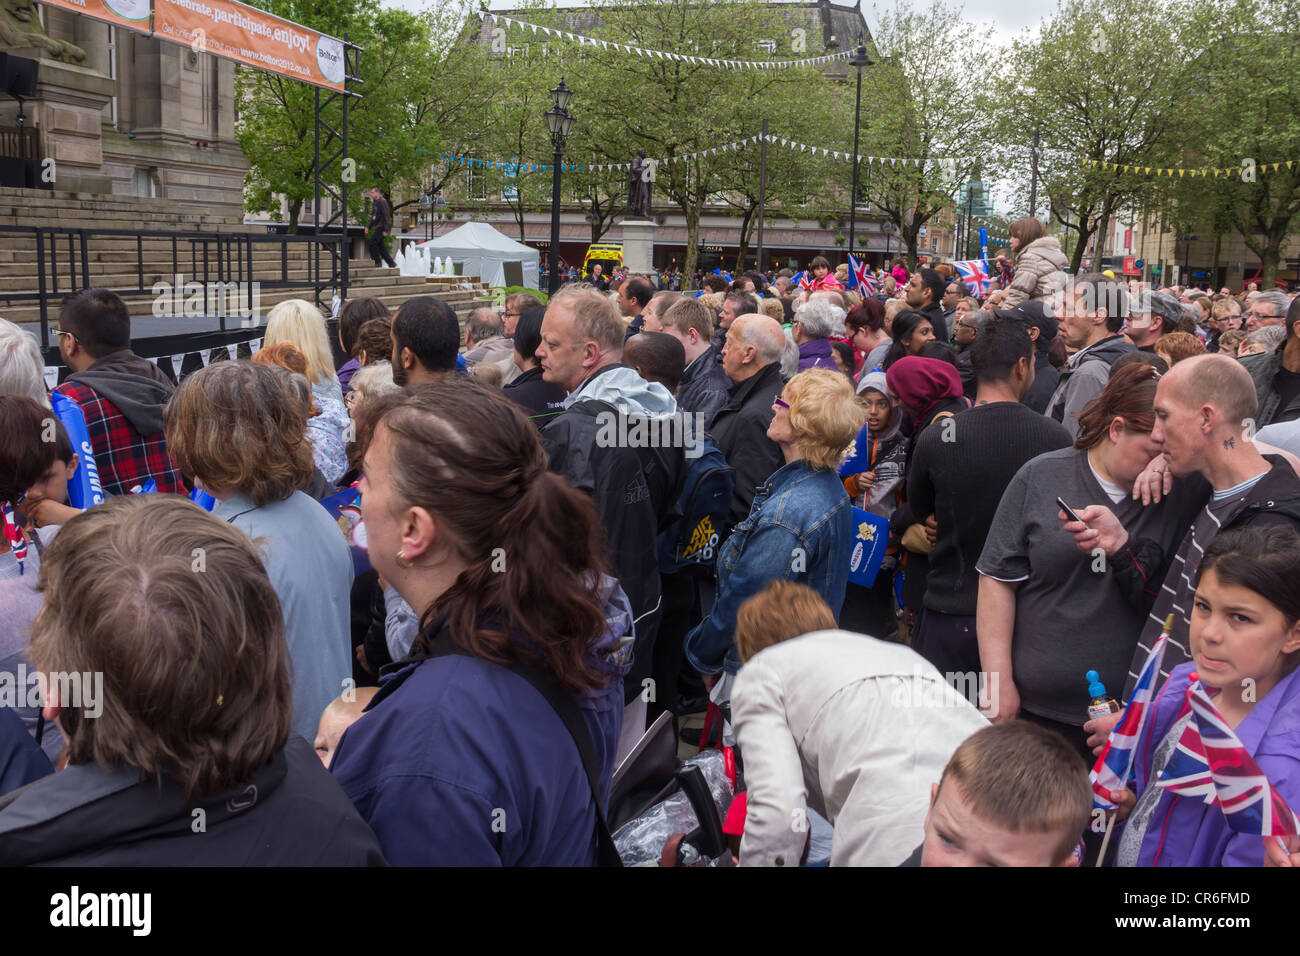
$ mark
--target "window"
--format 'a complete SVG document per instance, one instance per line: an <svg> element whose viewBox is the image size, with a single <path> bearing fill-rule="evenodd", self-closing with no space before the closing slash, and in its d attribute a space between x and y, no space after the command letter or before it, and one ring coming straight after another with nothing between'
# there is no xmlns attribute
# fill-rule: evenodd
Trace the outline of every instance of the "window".
<svg viewBox="0 0 1300 956"><path fill-rule="evenodd" d="M486 201L487 179L485 170L471 167L466 172L466 198L471 200Z"/></svg>
<svg viewBox="0 0 1300 956"><path fill-rule="evenodd" d="M153 198L157 195L155 170L138 167L134 170L132 182L132 196L138 198Z"/></svg>

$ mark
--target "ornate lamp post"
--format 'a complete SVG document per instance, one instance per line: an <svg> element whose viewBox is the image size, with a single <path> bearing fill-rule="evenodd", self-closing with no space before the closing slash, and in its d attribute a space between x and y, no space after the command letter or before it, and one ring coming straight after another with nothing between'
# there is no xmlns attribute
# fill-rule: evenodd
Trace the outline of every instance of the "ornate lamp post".
<svg viewBox="0 0 1300 956"><path fill-rule="evenodd" d="M853 164L852 190L850 204L849 255L854 254L855 245L856 205L858 186L858 158L860 123L860 108L862 77L863 68L873 64L868 55L860 32L856 50L849 62L857 71L856 85Z"/></svg>
<svg viewBox="0 0 1300 956"><path fill-rule="evenodd" d="M568 112L567 107L572 95L561 78L559 85L550 91L553 99L553 107L544 114L554 148L550 262L548 293L552 295L558 290L560 284L559 253L562 151L574 124L574 117Z"/></svg>

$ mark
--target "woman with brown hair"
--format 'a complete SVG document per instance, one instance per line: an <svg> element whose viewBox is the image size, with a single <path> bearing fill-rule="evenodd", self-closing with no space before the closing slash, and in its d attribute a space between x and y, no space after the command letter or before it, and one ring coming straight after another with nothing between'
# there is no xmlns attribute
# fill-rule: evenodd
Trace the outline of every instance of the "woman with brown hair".
<svg viewBox="0 0 1300 956"><path fill-rule="evenodd" d="M291 732L292 692L280 602L249 537L175 494L114 497L68 521L48 550L40 573L45 605L32 630L31 657L51 687L43 712L66 740L61 770L18 791L0 809L0 865L383 865L377 841L317 760L311 744Z"/></svg>
<svg viewBox="0 0 1300 956"><path fill-rule="evenodd" d="M368 398L366 416L376 422L367 440L361 491L370 562L420 617L421 630L409 655L386 680L365 714L345 732L330 769L377 835L391 863L419 865L590 865L597 861L597 824L607 796L623 714L623 676L630 664L633 627L628 600L605 568L604 538L593 501L549 470L540 437L517 406L498 392L464 380L426 385L413 393Z"/></svg>
<svg viewBox="0 0 1300 956"><path fill-rule="evenodd" d="M995 295L997 307L1006 309L1013 308L1030 299L1050 304L1055 297L1063 293L1067 280L1065 268L1069 265L1057 238L1046 235L1046 229L1041 221L1031 217L1015 221L1009 226L1010 244L1015 261L1013 278L1009 286Z"/></svg>
<svg viewBox="0 0 1300 956"><path fill-rule="evenodd" d="M982 670L988 675L997 721L1019 716L1061 732L1086 760L1091 759L1082 726L1088 720L1089 684L1083 675L1094 669L1109 692L1121 693L1146 613L1133 607L1096 555L1081 554L1071 534L1063 530L1058 496L1076 510L1099 500L1166 546L1173 550L1208 494L1208 485L1198 476L1177 480L1170 495L1145 507L1130 494L1137 477L1161 450L1149 435L1155 421L1154 403L1159 373L1150 365L1134 362L1115 369L1105 390L1082 411L1074 447L1043 454L1023 465L1004 493L976 568L980 574L977 625Z"/></svg>
<svg viewBox="0 0 1300 956"><path fill-rule="evenodd" d="M219 502L212 513L265 544L264 559L282 610L293 671L294 710L293 729L307 739L314 739L320 715L351 675L349 595L354 569L346 540L325 509L303 491L313 476L312 447L306 436L306 392L294 391L292 376L279 369L249 362L226 362L212 365L188 377L173 395L165 412L167 447L181 472Z"/></svg>

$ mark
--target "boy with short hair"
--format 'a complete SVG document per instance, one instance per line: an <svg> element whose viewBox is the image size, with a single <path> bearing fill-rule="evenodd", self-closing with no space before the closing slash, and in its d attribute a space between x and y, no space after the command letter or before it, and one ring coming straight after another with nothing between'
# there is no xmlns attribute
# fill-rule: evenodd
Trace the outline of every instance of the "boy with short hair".
<svg viewBox="0 0 1300 956"><path fill-rule="evenodd" d="M932 784L930 808L924 823L924 841L903 866L1078 866L1080 858L1079 841L1091 813L1092 799L1088 770L1080 756L1059 734L1025 721L1013 720L986 727L969 736L953 753L938 783Z"/></svg>

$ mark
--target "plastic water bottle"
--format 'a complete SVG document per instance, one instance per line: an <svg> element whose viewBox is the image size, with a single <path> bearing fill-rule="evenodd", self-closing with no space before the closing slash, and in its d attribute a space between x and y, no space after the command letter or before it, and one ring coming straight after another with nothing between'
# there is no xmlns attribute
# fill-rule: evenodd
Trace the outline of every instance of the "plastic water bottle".
<svg viewBox="0 0 1300 956"><path fill-rule="evenodd" d="M1098 672L1094 670L1089 670L1084 677L1089 681L1089 692L1090 701L1088 708L1088 719L1093 720L1119 712L1121 708L1117 701L1108 695L1105 686L1100 681Z"/></svg>

